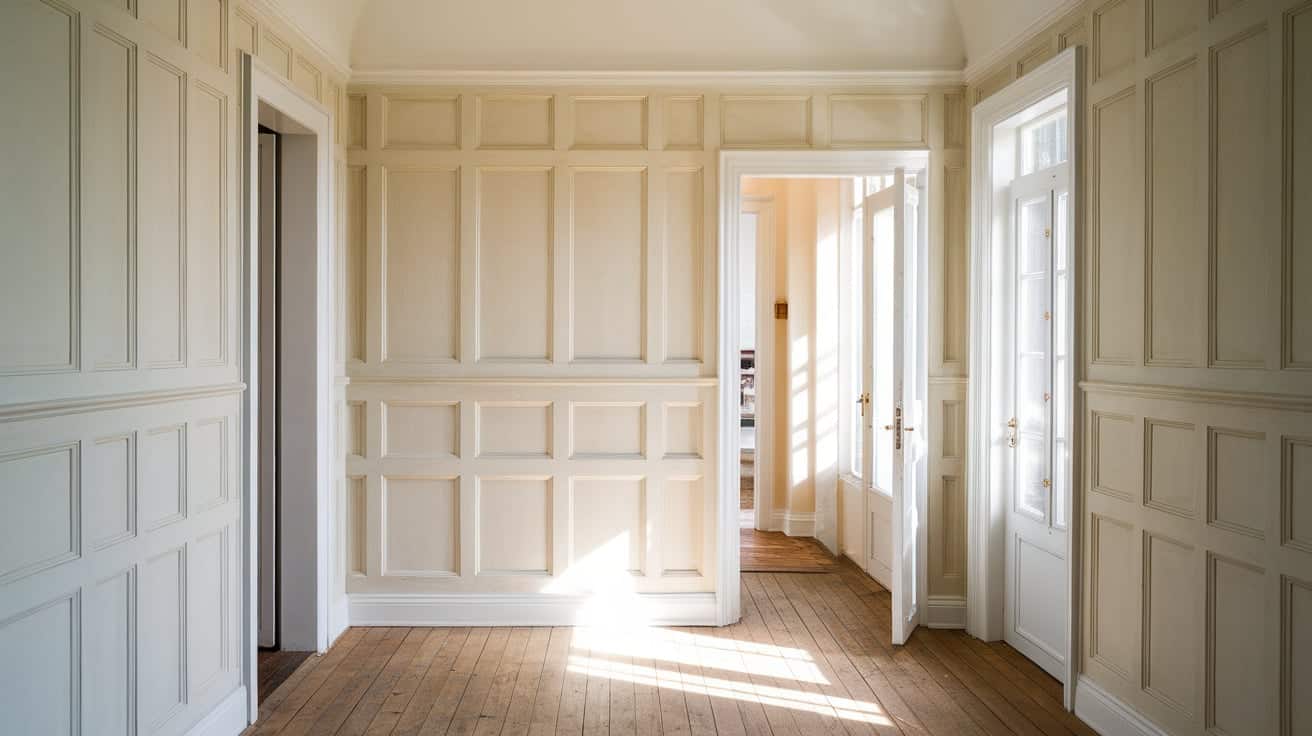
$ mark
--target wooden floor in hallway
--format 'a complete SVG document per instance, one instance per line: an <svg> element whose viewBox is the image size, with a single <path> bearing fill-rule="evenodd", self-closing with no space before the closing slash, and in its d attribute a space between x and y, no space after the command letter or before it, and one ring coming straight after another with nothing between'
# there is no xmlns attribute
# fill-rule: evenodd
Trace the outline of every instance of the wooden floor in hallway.
<svg viewBox="0 0 1312 736"><path fill-rule="evenodd" d="M986 644L957 631L919 629L905 647L890 646L889 593L846 561L830 573L749 573L742 575L743 620L728 628L641 627L473 628L353 628L324 656L310 658L260 706L260 720L247 734L918 734L1074 734L1092 736L1095 732L1061 707L1061 685L1005 644Z"/></svg>

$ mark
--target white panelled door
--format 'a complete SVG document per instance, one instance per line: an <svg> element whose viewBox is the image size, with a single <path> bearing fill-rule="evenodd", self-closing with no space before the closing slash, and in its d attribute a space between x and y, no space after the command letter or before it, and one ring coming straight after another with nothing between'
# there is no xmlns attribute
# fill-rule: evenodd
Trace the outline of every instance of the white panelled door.
<svg viewBox="0 0 1312 736"><path fill-rule="evenodd" d="M1013 451L1007 509L1005 640L1059 680L1065 680L1067 643L1067 520L1070 493L1069 462L1070 373L1069 194L1068 163L1017 178L1011 186L1012 239L1010 274L1011 334L1009 355L1012 416L1008 423L1008 443Z"/></svg>
<svg viewBox="0 0 1312 736"><path fill-rule="evenodd" d="M925 503L927 472L927 442L922 420L926 386L924 290L921 285L919 190L908 182L905 171L898 169L893 176L891 185L867 197L863 205L865 313L870 316L870 329L863 330L863 413L863 474L866 484L867 567L886 564L871 532L878 529L891 529L891 570L893 622L892 642L902 645L919 623L925 587ZM876 518L879 510L888 508L891 499L891 519Z"/></svg>

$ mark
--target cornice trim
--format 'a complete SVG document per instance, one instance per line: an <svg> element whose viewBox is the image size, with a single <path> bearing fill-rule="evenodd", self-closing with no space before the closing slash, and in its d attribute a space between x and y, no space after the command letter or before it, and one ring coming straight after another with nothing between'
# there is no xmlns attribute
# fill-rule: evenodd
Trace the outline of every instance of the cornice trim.
<svg viewBox="0 0 1312 736"><path fill-rule="evenodd" d="M960 70L909 70L765 71L567 71L398 69L355 69L350 79L351 85L501 86L532 86L536 87L585 86L741 87L895 87L962 86L964 79Z"/></svg>
<svg viewBox="0 0 1312 736"><path fill-rule="evenodd" d="M310 49L332 68L332 70L340 79L349 81L352 77L352 70L348 59L343 59L328 50L307 32L304 28L273 0L242 0L243 4L263 16L274 19L287 28L295 37L297 41Z"/></svg>
<svg viewBox="0 0 1312 736"><path fill-rule="evenodd" d="M1005 43L978 59L969 59L962 74L964 83L973 85L990 72L1001 62L1034 40L1035 36L1052 24L1084 4L1085 0L1065 0L1061 4L1044 13L1029 24L1021 28Z"/></svg>

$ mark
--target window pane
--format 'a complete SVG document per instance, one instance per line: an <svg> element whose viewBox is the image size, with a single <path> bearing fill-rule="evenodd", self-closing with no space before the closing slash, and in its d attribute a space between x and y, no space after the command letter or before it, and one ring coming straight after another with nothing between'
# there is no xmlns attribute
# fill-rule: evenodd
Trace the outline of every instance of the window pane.
<svg viewBox="0 0 1312 736"><path fill-rule="evenodd" d="M855 401L863 394L863 331L864 289L862 273L864 244L863 237L863 216L859 209L854 212L851 223L851 244L847 275L849 294L849 313L847 317L847 336L850 347L848 351L849 360L848 371L849 376L848 399L851 419L849 429L849 472L858 477L862 477L864 449L863 417ZM858 179L854 188L860 189L862 183Z"/></svg>
<svg viewBox="0 0 1312 736"><path fill-rule="evenodd" d="M1027 174L1053 166L1066 161L1068 157L1067 153L1066 116L1064 110L1055 114L1032 123L1022 129L1022 174Z"/></svg>
<svg viewBox="0 0 1312 736"><path fill-rule="evenodd" d="M894 211L890 208L874 213L875 325L875 372L872 403L874 408L875 445L874 470L874 485L885 493L892 493L894 436L892 431L884 431L882 427L893 424L895 399L892 385L893 367L892 351L881 348L893 345L894 273Z"/></svg>

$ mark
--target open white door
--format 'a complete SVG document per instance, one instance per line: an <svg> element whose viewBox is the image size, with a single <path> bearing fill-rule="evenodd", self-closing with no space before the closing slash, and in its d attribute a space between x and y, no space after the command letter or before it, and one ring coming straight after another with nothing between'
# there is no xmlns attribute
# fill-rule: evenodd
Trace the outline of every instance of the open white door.
<svg viewBox="0 0 1312 736"><path fill-rule="evenodd" d="M893 623L892 642L902 645L920 621L925 585L925 502L927 475L927 439L922 422L927 388L924 333L925 315L918 188L908 183L905 171L898 169L891 185L869 196L864 203L865 279L866 314L871 315L871 329L863 331L864 383L868 391L862 398L867 403L862 470L867 481L867 530L874 528L877 520L869 517L871 509L879 508L880 497L891 498L891 576ZM871 559L883 552L868 543Z"/></svg>

